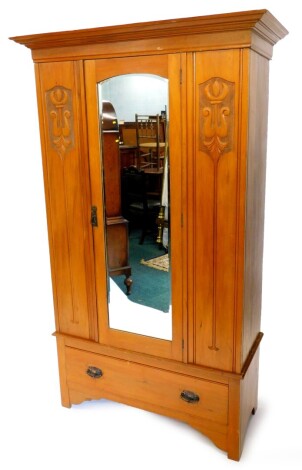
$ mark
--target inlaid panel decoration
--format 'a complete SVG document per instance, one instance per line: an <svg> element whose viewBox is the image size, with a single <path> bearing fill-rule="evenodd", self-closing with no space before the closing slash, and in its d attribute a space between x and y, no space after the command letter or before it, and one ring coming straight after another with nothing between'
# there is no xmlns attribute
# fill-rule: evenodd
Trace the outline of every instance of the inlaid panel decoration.
<svg viewBox="0 0 302 470"><path fill-rule="evenodd" d="M199 149L207 154L211 157L213 165L213 206L211 211L212 215L213 245L212 243L212 313L211 342L207 347L213 351L219 351L220 347L217 341L217 325L219 308L217 299L218 295L218 272L219 268L218 245L218 234L220 230L218 226L218 185L219 163L221 156L231 151L233 146L234 110L234 83L218 77L214 77L199 85Z"/></svg>
<svg viewBox="0 0 302 470"><path fill-rule="evenodd" d="M199 123L200 127L199 138L199 149L210 155L214 161L218 161L221 155L231 150L233 141L234 100L234 83L228 81L218 77L214 77L199 85L199 104L200 116Z"/></svg>
<svg viewBox="0 0 302 470"><path fill-rule="evenodd" d="M47 113L48 117L49 136L51 145L58 154L62 160L68 151L70 151L74 146L74 129L73 120L72 97L72 91L62 86L56 86L46 92Z"/></svg>

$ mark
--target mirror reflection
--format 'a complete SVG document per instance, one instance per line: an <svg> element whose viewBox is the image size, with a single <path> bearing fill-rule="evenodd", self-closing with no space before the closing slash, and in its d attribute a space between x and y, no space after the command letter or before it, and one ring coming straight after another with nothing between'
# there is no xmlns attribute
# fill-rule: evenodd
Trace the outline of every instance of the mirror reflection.
<svg viewBox="0 0 302 470"><path fill-rule="evenodd" d="M104 191L108 282L108 299L109 323L111 328L164 339L172 340L171 285L170 281L169 238L169 169L168 146L168 79L153 75L131 74L111 78L98 84Z"/></svg>

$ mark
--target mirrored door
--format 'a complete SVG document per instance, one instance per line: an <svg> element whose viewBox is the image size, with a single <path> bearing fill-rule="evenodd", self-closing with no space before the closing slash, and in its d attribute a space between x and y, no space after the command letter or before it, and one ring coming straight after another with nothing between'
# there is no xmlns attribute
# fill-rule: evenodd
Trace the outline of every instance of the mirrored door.
<svg viewBox="0 0 302 470"><path fill-rule="evenodd" d="M157 56L142 58L99 60L86 62L86 91L88 99L88 118L90 165L92 189L92 205L97 214L97 225L94 229L95 268L99 318L100 341L134 350L151 350L152 354L176 357L181 355L182 335L182 307L183 297L182 280L181 183L180 134L174 131L181 128L179 72L180 56Z"/></svg>

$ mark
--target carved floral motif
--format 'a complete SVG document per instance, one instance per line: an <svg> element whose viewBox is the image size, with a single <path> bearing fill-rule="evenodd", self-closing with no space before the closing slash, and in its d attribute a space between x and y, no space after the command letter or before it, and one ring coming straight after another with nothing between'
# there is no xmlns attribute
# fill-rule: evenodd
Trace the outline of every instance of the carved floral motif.
<svg viewBox="0 0 302 470"><path fill-rule="evenodd" d="M46 92L46 96L48 116L50 141L52 146L57 152L62 159L68 151L72 149L74 144L73 131L72 93L70 89L60 86L56 86Z"/></svg>
<svg viewBox="0 0 302 470"><path fill-rule="evenodd" d="M231 150L232 145L233 133L234 97L234 83L225 80L221 78L214 77L199 86L200 95L200 149L208 153L216 162L223 153Z"/></svg>

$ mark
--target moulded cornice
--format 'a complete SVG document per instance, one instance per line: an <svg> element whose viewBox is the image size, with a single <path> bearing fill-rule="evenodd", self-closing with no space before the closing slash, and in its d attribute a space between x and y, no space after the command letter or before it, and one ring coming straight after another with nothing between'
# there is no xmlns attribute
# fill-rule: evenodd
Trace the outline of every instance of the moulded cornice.
<svg viewBox="0 0 302 470"><path fill-rule="evenodd" d="M170 38L179 36L190 35L214 34L222 32L243 31L251 30L272 45L285 36L288 32L276 18L268 10L255 10L251 11L239 12L205 16L138 23L116 26L69 31L38 34L12 37L10 39L31 49L36 50L50 48L58 48L74 46L85 46L95 44L102 44L127 41L145 40L157 38Z"/></svg>

